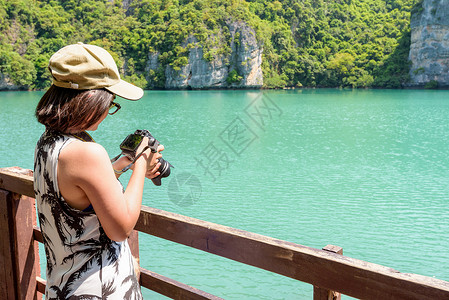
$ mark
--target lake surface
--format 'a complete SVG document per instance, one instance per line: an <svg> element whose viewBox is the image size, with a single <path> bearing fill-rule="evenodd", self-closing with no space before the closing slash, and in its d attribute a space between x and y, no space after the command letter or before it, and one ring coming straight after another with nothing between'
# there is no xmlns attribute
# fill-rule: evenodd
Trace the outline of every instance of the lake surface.
<svg viewBox="0 0 449 300"><path fill-rule="evenodd" d="M118 146L125 136L137 129L148 129L165 147L164 158L175 166L170 177L163 179L163 186L157 187L147 180L143 204L164 210L317 248L331 244L341 246L347 256L391 267L401 272L414 273L449 280L449 209L449 91L391 90L318 90L263 91L146 91L144 98L136 102L120 99L121 111L107 118L92 135L114 157L119 151ZM297 281L166 241L140 234L140 254L143 267L227 299L312 299L312 286ZM32 169L35 143L44 129L34 118L34 109L43 92L1 92L0 96L1 140L0 167L19 166ZM144 289L144 297L154 299L164 298Z"/></svg>

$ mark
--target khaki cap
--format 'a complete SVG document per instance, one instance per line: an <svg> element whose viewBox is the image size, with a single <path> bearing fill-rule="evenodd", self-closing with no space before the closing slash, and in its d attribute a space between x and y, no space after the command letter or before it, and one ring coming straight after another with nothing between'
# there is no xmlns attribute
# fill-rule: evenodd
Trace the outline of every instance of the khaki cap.
<svg viewBox="0 0 449 300"><path fill-rule="evenodd" d="M118 96L130 100L139 100L143 95L143 90L136 86L120 79L120 77L117 66L112 56L104 49L94 45L85 44L81 43L65 46L52 55L49 62L49 68L53 78L53 84L59 87L83 90L104 88Z"/></svg>

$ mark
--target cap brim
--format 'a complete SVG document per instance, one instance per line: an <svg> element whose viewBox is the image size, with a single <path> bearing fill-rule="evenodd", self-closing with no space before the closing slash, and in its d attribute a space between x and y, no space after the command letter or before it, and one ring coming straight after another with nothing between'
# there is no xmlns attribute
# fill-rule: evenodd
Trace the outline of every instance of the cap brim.
<svg viewBox="0 0 449 300"><path fill-rule="evenodd" d="M141 88L122 80L120 80L120 82L114 85L109 87L104 88L108 90L116 95L129 100L137 100L143 97L144 92Z"/></svg>

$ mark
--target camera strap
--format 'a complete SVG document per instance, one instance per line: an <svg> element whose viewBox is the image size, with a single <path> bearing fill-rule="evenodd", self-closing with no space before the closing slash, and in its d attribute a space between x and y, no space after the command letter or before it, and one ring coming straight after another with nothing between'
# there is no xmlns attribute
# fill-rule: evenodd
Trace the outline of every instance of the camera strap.
<svg viewBox="0 0 449 300"><path fill-rule="evenodd" d="M73 137L84 142L94 142L95 144L95 141L91 135L85 131L70 135L73 136Z"/></svg>
<svg viewBox="0 0 449 300"><path fill-rule="evenodd" d="M131 167L137 160L146 150L150 148L150 146L145 146L143 150L133 159L131 163L122 169L120 174L124 173L125 172L131 168ZM111 158L111 163L115 162L122 154L123 156L123 152L121 153L112 159ZM154 153L153 150L152 152L151 150L151 157Z"/></svg>

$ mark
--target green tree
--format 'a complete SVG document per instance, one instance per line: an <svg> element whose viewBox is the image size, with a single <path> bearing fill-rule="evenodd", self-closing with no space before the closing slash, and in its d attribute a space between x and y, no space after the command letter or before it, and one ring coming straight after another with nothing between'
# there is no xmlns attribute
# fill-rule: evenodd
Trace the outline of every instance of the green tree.
<svg viewBox="0 0 449 300"><path fill-rule="evenodd" d="M165 81L165 69L168 65L176 70L187 64L190 47L201 47L206 60L220 59L231 68L233 63L229 61L232 43L241 43L240 37L236 35L232 41L228 26L233 22L244 22L255 30L258 42L263 45L262 67L265 88L277 88L288 86L325 87L347 86L356 88L363 87L376 87L399 88L408 80L408 53L410 45L410 14L422 12L422 0L278 0L274 1L258 0L146 0L132 1L126 11L121 0L0 0L0 42L1 60L0 71L17 84L32 89L42 89L48 87L50 82L46 64L51 54L63 46L81 41L102 46L112 53L123 75L144 88L162 88ZM147 71L149 54L159 53L158 70Z"/></svg>

